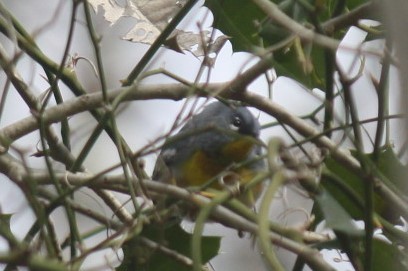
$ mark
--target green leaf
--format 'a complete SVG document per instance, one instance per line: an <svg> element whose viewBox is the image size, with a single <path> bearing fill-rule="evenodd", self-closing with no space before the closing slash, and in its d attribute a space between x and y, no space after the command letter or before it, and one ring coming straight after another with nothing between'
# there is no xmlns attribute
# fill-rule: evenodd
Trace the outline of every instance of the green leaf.
<svg viewBox="0 0 408 271"><path fill-rule="evenodd" d="M408 188L406 179L408 172L408 167L402 164L390 146L384 146L381 151L378 158L378 161L374 161L377 165L378 170L382 174L394 185L395 189L403 194L408 195ZM373 160L374 160L373 154L368 156Z"/></svg>
<svg viewBox="0 0 408 271"><path fill-rule="evenodd" d="M315 199L323 215L326 222L326 226L336 231L344 233L350 236L361 236L363 233L354 223L351 216L347 212L337 201L334 197L330 195L330 193L324 190L316 196Z"/></svg>
<svg viewBox="0 0 408 271"><path fill-rule="evenodd" d="M283 49L276 51L274 55L274 67L278 76L286 76L311 89L316 88L325 89L325 69L324 50L309 43L302 43L297 38L293 42Z"/></svg>
<svg viewBox="0 0 408 271"><path fill-rule="evenodd" d="M230 41L231 41L234 51L252 51L254 46L260 46L260 40L257 34L258 30L257 24L259 24L265 17L264 13L254 4L250 1L246 0L207 0L204 5L208 7L212 12L214 16L214 27L222 31L226 35L231 37Z"/></svg>
<svg viewBox="0 0 408 271"><path fill-rule="evenodd" d="M408 264L406 256L398 247L398 246L377 238L373 238L373 271L394 270L408 270ZM363 236L358 238L354 238L352 241L354 247L355 257L358 257L359 262L364 262L364 240ZM328 242L322 243L317 244L315 247L319 249L335 249L344 251L344 240L340 240L336 239Z"/></svg>
<svg viewBox="0 0 408 271"><path fill-rule="evenodd" d="M364 187L366 180L363 180L348 169L331 158L327 158L325 162L327 171L322 174L321 184L343 207L355 220L364 220ZM381 197L376 194L374 196L374 210L381 215L385 209L385 202Z"/></svg>
<svg viewBox="0 0 408 271"><path fill-rule="evenodd" d="M315 196L315 201L319 207L328 228L332 229L336 235L336 242L339 246L348 256L352 261L353 265L359 265L360 260L359 260L361 252L361 239L364 235L364 230L358 229L349 213L344 209L330 193L323 189L319 194Z"/></svg>
<svg viewBox="0 0 408 271"><path fill-rule="evenodd" d="M349 0L345 1L347 2L347 9L350 10L351 10L357 7L362 5L363 4L368 2L370 0Z"/></svg>
<svg viewBox="0 0 408 271"><path fill-rule="evenodd" d="M321 184L341 205L353 219L359 220L363 219L364 211L364 201L363 203L364 188L361 179L357 176L329 157L325 162L326 168L323 173L321 179Z"/></svg>
<svg viewBox="0 0 408 271"><path fill-rule="evenodd" d="M403 165L396 155L391 147L388 145L381 149L377 160L375 160L373 154L368 155L368 158L372 160L373 166L376 170L375 175L386 185L402 197L406 197L408 193L408 188L406 180L406 177L408 173L408 167L405 165ZM396 213L395 209L385 203L381 211L381 213L384 217L392 222L399 220L400 214Z"/></svg>
<svg viewBox="0 0 408 271"><path fill-rule="evenodd" d="M360 220L364 220L364 191L367 180L363 180L348 169L329 157L325 161L326 168L323 170L320 185L327 190L347 212L353 219ZM401 163L390 146L385 146L380 152L378 156L378 160L374 161L373 154L364 154L359 156L360 159L365 159L366 163L370 164L372 174L378 178L386 185L399 194L404 195L408 194L408 188L406 184L406 177L408 174L408 167ZM392 208L388 204L382 197L375 193L374 196L374 211L391 222L396 222L400 215ZM325 218L319 212L315 212L316 216L316 224ZM352 154L357 158L356 152L352 150Z"/></svg>
<svg viewBox="0 0 408 271"><path fill-rule="evenodd" d="M408 270L408 264L406 256L401 251L397 246L385 241L377 239L374 239L373 246L373 271L394 270Z"/></svg>
<svg viewBox="0 0 408 271"><path fill-rule="evenodd" d="M188 271L192 268L185 265L171 256L157 249L147 247L140 239L142 237L155 242L170 250L186 257L191 258L191 241L192 235L184 231L179 224L174 224L167 227L160 227L157 225L151 225L145 226L141 234L133 238L125 243L122 248L123 249L124 257L122 264L115 269L118 271L133 271L137 270L152 271L175 270L180 271ZM208 262L209 260L217 255L220 247L220 237L210 236L202 236L202 256L203 262Z"/></svg>

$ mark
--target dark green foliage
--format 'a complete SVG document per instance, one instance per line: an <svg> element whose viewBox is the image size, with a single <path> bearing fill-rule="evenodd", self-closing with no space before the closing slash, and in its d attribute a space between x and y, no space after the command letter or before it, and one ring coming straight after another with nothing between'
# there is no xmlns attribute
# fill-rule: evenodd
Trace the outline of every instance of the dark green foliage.
<svg viewBox="0 0 408 271"><path fill-rule="evenodd" d="M302 84L308 88L319 88L325 91L326 72L331 76L331 71L326 70L324 55L324 49L313 44L302 42L281 25L268 19L264 13L251 1L243 0L206 0L205 5L211 10L214 15L214 27L221 30L224 34L231 37L231 41L234 51L244 51L253 52L256 47L273 48L275 62L273 66L279 76L286 76ZM367 2L362 0L349 1L333 0L326 1L312 0L301 1L289 0L282 1L272 1L287 15L306 28L315 29L318 33L324 30L320 29L323 23L332 18L345 13ZM336 33L331 34L341 39L344 34L344 29L338 29Z"/></svg>
<svg viewBox="0 0 408 271"><path fill-rule="evenodd" d="M125 243L123 247L124 258L122 264L115 270L120 271L161 271L165 270L170 271L187 271L191 270L191 266L187 266L170 255L164 253L157 249L151 248L141 241L141 238L145 238L154 242L181 255L191 258L191 241L192 235L183 230L179 224L175 224L168 226L161 226L153 224L145 226L141 234L134 237ZM207 262L218 254L220 243L220 237L208 236L202 236L202 256L203 262Z"/></svg>

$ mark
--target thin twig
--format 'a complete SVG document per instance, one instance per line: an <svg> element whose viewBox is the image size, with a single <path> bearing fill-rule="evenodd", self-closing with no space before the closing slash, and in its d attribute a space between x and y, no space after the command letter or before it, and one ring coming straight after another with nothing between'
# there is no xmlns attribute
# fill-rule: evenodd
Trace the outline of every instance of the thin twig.
<svg viewBox="0 0 408 271"><path fill-rule="evenodd" d="M289 112L278 104L260 95L251 92L231 91L224 87L230 83L216 83L207 85L205 90L196 93L205 96L212 92L219 93L222 97L236 99L244 102L278 119L292 128L305 137L314 137L313 142L320 147L329 150L333 156L333 158L353 172L364 178L363 173L357 160L348 153L340 149L337 144L324 136L318 137L320 132L303 120ZM167 99L179 100L184 98L189 93L190 89L188 86L177 84L164 84L152 86L144 85L135 85L128 88L111 91L108 93L109 99L113 99L125 91L129 91L124 100ZM100 94L96 93L82 96L66 102L63 104L51 107L44 112L43 119L44 123L50 124L57 122L66 117L98 107L102 105L102 98ZM25 135L38 129L38 123L35 117L28 117L13 124L0 129L0 143L5 148L15 140ZM408 217L407 203L388 187L378 180L375 181L376 191L405 217ZM225 91L220 93L220 89Z"/></svg>

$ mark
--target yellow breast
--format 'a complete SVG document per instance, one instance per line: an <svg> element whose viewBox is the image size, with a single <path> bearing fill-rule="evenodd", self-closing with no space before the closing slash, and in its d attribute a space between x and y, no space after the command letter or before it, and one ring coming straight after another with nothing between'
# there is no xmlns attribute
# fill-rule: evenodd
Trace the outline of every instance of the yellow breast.
<svg viewBox="0 0 408 271"><path fill-rule="evenodd" d="M227 165L223 163L217 159L209 158L203 151L197 151L182 167L182 172L176 181L178 185L183 187L196 186L202 186L204 185L224 170Z"/></svg>

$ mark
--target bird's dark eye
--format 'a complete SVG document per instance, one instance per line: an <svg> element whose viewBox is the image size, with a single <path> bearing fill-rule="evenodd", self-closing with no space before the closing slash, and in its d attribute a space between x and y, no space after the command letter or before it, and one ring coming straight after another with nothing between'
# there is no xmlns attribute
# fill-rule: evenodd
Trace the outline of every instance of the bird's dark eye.
<svg viewBox="0 0 408 271"><path fill-rule="evenodd" d="M238 130L240 127L242 123L242 120L237 116L233 118L231 125L231 129L236 130Z"/></svg>

